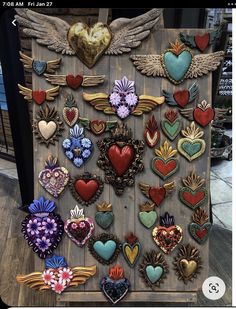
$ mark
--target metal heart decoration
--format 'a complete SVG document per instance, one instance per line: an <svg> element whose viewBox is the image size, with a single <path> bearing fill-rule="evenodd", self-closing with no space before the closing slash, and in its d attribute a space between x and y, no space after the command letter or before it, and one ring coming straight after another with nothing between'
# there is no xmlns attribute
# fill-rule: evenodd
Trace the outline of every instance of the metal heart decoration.
<svg viewBox="0 0 236 309"><path fill-rule="evenodd" d="M81 124L88 130L92 132L94 135L98 136L106 132L111 131L111 129L114 129L117 125L117 121L108 121L93 119L95 120L89 120L88 118L84 118L80 117L79 119L80 123Z"/></svg>
<svg viewBox="0 0 236 309"><path fill-rule="evenodd" d="M181 119L176 115L178 115L176 111L172 109L169 109L165 114L166 119L162 120L161 123L161 127L165 135L172 141L177 137L180 132L182 127L182 123Z"/></svg>
<svg viewBox="0 0 236 309"><path fill-rule="evenodd" d="M117 265L114 266L114 267L110 269L109 274L109 276L103 277L100 282L100 287L102 291L108 300L114 304L118 303L119 301L123 299L128 292L130 287L130 283L128 279L124 277L124 272L123 268L122 268Z"/></svg>
<svg viewBox="0 0 236 309"><path fill-rule="evenodd" d="M66 99L66 101L62 112L64 120L69 127L73 127L76 123L78 121L79 115L79 110L72 94L70 94Z"/></svg>
<svg viewBox="0 0 236 309"><path fill-rule="evenodd" d="M131 233L125 237L126 241L125 243L124 241L122 248L124 257L130 267L134 267L138 260L141 252L141 245L137 237L132 233Z"/></svg>
<svg viewBox="0 0 236 309"><path fill-rule="evenodd" d="M102 233L101 235L91 237L88 243L88 247L90 252L93 256L99 262L103 264L107 264L108 265L114 262L117 258L121 250L121 243L117 237L111 234Z"/></svg>
<svg viewBox="0 0 236 309"><path fill-rule="evenodd" d="M38 200L36 199L32 202L28 208L30 214L26 216L22 223L22 232L30 247L32 247L34 252L40 257L38 258L44 259L48 256L52 254L54 249L56 249L60 241L61 241L64 230L63 228L64 224L61 219L60 215L54 213L56 206L53 201L47 200L43 197L40 197Z"/></svg>
<svg viewBox="0 0 236 309"><path fill-rule="evenodd" d="M64 225L64 229L67 234L72 241L78 245L78 246L83 247L92 235L94 231L94 223L92 219L90 218L85 217L83 213L83 209L78 209L80 208L76 205L74 209L70 211L71 215L71 218L66 220Z"/></svg>
<svg viewBox="0 0 236 309"><path fill-rule="evenodd" d="M108 229L110 227L114 220L114 215L112 209L112 205L105 202L101 204L98 204L97 207L97 211L95 214L95 220L98 225L102 228L104 229Z"/></svg>
<svg viewBox="0 0 236 309"><path fill-rule="evenodd" d="M45 169L40 172L38 178L39 182L44 189L49 193L56 198L63 192L69 181L69 174L68 170L64 167L59 166L57 158L52 156L53 155L49 155L47 160L45 163Z"/></svg>
<svg viewBox="0 0 236 309"><path fill-rule="evenodd" d="M47 67L47 62L38 60L33 60L32 64L32 68L35 73L40 76L41 75L46 71Z"/></svg>
<svg viewBox="0 0 236 309"><path fill-rule="evenodd" d="M174 158L175 154L176 156L177 150L172 149L172 148L166 140L163 145L159 148L161 149L155 149L155 151L156 157L153 158L151 162L151 166L153 171L164 180L168 178L174 174L179 168L179 164L178 159Z"/></svg>
<svg viewBox="0 0 236 309"><path fill-rule="evenodd" d="M140 205L140 211L138 215L140 222L148 229L152 227L155 223L157 219L157 214L155 210L155 204L151 204L147 202L144 204Z"/></svg>
<svg viewBox="0 0 236 309"><path fill-rule="evenodd" d="M153 239L155 242L164 253L169 254L170 254L181 241L183 237L183 232L180 226L174 224L174 217L170 216L168 212L166 212L164 216L160 216L160 225L154 228L152 232Z"/></svg>
<svg viewBox="0 0 236 309"><path fill-rule="evenodd" d="M108 26L100 22L96 23L91 27L83 23L79 22L71 26L67 36L69 44L75 52L78 57L88 68L92 68L98 60L104 53L108 47L112 39L112 35Z"/></svg>
<svg viewBox="0 0 236 309"><path fill-rule="evenodd" d="M68 159L73 162L74 165L79 168L80 167L89 159L92 153L93 148L93 144L92 141L84 136L84 129L82 126L81 129L77 123L71 130L70 128L70 137L63 140L62 145L65 154Z"/></svg>
<svg viewBox="0 0 236 309"><path fill-rule="evenodd" d="M208 239L212 225L209 221L209 217L207 213L204 209L200 208L198 208L195 212L192 217L192 220L193 222L189 224L188 229L189 227L189 231L190 235L194 238L192 239L196 240L199 244L203 244Z"/></svg>
<svg viewBox="0 0 236 309"><path fill-rule="evenodd" d="M181 261L180 259L180 267L183 274L186 278L190 277L195 271L196 273L197 266L197 262L193 260L182 259Z"/></svg>

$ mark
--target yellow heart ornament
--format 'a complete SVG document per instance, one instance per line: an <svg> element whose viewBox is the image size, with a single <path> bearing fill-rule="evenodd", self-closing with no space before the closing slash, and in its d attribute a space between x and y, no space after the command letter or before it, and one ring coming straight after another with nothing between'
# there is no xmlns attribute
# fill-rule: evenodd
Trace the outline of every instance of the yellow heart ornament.
<svg viewBox="0 0 236 309"><path fill-rule="evenodd" d="M141 249L141 245L139 242L137 237L131 233L127 236L126 237L126 241L127 242L123 243L123 253L124 257L129 265L131 266L129 267L134 267L140 255Z"/></svg>

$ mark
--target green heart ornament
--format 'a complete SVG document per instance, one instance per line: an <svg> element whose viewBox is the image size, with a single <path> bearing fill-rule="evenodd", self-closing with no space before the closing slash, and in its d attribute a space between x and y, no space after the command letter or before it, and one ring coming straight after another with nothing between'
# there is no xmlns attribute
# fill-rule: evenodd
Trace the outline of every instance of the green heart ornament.
<svg viewBox="0 0 236 309"><path fill-rule="evenodd" d="M148 229L152 227L155 223L157 219L157 215L156 211L152 210L154 211L143 211L139 212L139 219L142 224Z"/></svg>
<svg viewBox="0 0 236 309"><path fill-rule="evenodd" d="M104 229L108 229L110 227L114 220L114 216L113 212L109 211L105 212L97 212L95 215L95 220L98 225L102 228Z"/></svg>
<svg viewBox="0 0 236 309"><path fill-rule="evenodd" d="M161 123L161 127L165 135L172 141L177 137L181 130L182 124L181 120L178 119L172 123L168 120L162 120Z"/></svg>
<svg viewBox="0 0 236 309"><path fill-rule="evenodd" d="M180 138L177 145L178 150L180 153L182 155L190 162L199 157L205 152L206 145L204 140L200 139Z"/></svg>
<svg viewBox="0 0 236 309"><path fill-rule="evenodd" d="M189 232L192 237L200 244L203 244L208 239L212 225L210 222L207 222L201 225L198 224L193 222L189 224Z"/></svg>
<svg viewBox="0 0 236 309"><path fill-rule="evenodd" d="M161 277L163 274L163 268L161 266L157 266L155 267L151 265L148 265L146 268L146 274L149 281L153 284L157 282Z"/></svg>

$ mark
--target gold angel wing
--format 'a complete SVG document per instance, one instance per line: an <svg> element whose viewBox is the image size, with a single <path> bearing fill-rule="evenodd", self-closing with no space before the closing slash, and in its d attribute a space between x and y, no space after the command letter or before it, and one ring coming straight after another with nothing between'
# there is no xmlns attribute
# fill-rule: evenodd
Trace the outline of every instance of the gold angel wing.
<svg viewBox="0 0 236 309"><path fill-rule="evenodd" d="M51 84L56 85L64 86L67 85L66 79L66 75L53 75L45 73L44 76L47 78L45 79L51 83Z"/></svg>
<svg viewBox="0 0 236 309"><path fill-rule="evenodd" d="M97 110L102 111L106 114L115 114L110 105L108 99L109 96L105 93L97 93L91 94L83 92L83 99L87 102L91 104Z"/></svg>
<svg viewBox="0 0 236 309"><path fill-rule="evenodd" d="M72 268L73 276L73 278L70 283L69 286L77 286L81 284L85 284L86 281L96 273L96 265L92 265L94 266L82 267L76 267Z"/></svg>
<svg viewBox="0 0 236 309"><path fill-rule="evenodd" d="M87 87L95 86L104 82L105 76L106 75L96 75L98 76L94 75L96 76L83 76L83 79L82 86Z"/></svg>
<svg viewBox="0 0 236 309"><path fill-rule="evenodd" d="M46 71L49 73L53 73L52 74L56 72L54 71L60 67L61 59L62 58L58 58L58 59L47 61L47 67Z"/></svg>
<svg viewBox="0 0 236 309"><path fill-rule="evenodd" d="M19 9L15 9L17 13L15 17L18 23L23 26L23 31L27 36L36 38L37 43L47 46L49 49L59 53L72 55L76 53L71 49L67 39L67 34L71 26L65 21L57 17L53 17L38 13L28 9L21 8Z"/></svg>
<svg viewBox="0 0 236 309"><path fill-rule="evenodd" d="M207 54L199 54L194 56L189 70L185 78L196 78L203 75L208 74L208 73L217 69L224 57L224 51L220 51L216 52Z"/></svg>
<svg viewBox="0 0 236 309"><path fill-rule="evenodd" d="M133 61L134 65L138 71L139 70L142 74L149 76L157 77L156 76L166 77L166 74L163 68L161 61L161 55L133 55L129 58Z"/></svg>
<svg viewBox="0 0 236 309"><path fill-rule="evenodd" d="M46 100L49 101L54 101L55 97L59 94L59 90L60 88L61 87L57 86L56 87L46 90Z"/></svg>
<svg viewBox="0 0 236 309"><path fill-rule="evenodd" d="M19 53L20 55L20 60L23 64L26 69L32 69L33 58L30 57L26 55L20 51Z"/></svg>
<svg viewBox="0 0 236 309"><path fill-rule="evenodd" d="M18 88L21 90L19 91L24 97L24 99L28 100L32 100L32 90L19 84L18 83Z"/></svg>
<svg viewBox="0 0 236 309"><path fill-rule="evenodd" d="M193 108L188 108L190 109L186 109L180 110L179 108L179 111L183 117L184 117L191 121L193 120Z"/></svg>
<svg viewBox="0 0 236 309"><path fill-rule="evenodd" d="M139 103L138 103L136 108L133 110L132 115L139 116L137 115L141 115L144 113L150 112L151 111L159 105L163 104L165 102L165 98L164 96L160 97L157 97L145 95L141 95L140 97L139 95Z"/></svg>
<svg viewBox="0 0 236 309"><path fill-rule="evenodd" d="M45 284L43 279L42 276L42 272L36 272L26 275L17 275L16 278L17 282L19 283L28 285L31 288L33 288L37 290L45 290L50 289L50 286Z"/></svg>
<svg viewBox="0 0 236 309"><path fill-rule="evenodd" d="M139 183L139 187L141 191L145 196L149 198L150 196L149 195L150 185L143 183Z"/></svg>
<svg viewBox="0 0 236 309"><path fill-rule="evenodd" d="M157 24L162 13L162 9L154 8L146 13L131 19L125 18L120 18L113 21L109 26L112 33L112 39L110 44L105 54L116 54L114 55L121 54L126 52L130 52L132 48L136 48L141 44L142 40L146 38L150 34L150 30Z"/></svg>
<svg viewBox="0 0 236 309"><path fill-rule="evenodd" d="M174 182L167 183L162 186L165 188L167 194L169 194L172 190L173 192L173 190L175 187L175 182L173 181Z"/></svg>

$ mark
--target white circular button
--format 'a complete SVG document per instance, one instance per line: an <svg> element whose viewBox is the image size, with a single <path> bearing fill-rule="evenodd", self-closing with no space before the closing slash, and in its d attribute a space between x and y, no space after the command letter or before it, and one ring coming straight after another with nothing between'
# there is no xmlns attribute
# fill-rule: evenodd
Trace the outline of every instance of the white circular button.
<svg viewBox="0 0 236 309"><path fill-rule="evenodd" d="M202 287L202 291L205 297L211 300L217 300L221 298L222 298L225 293L226 289L226 286L224 282L221 278L215 276L211 276L204 281Z"/></svg>

